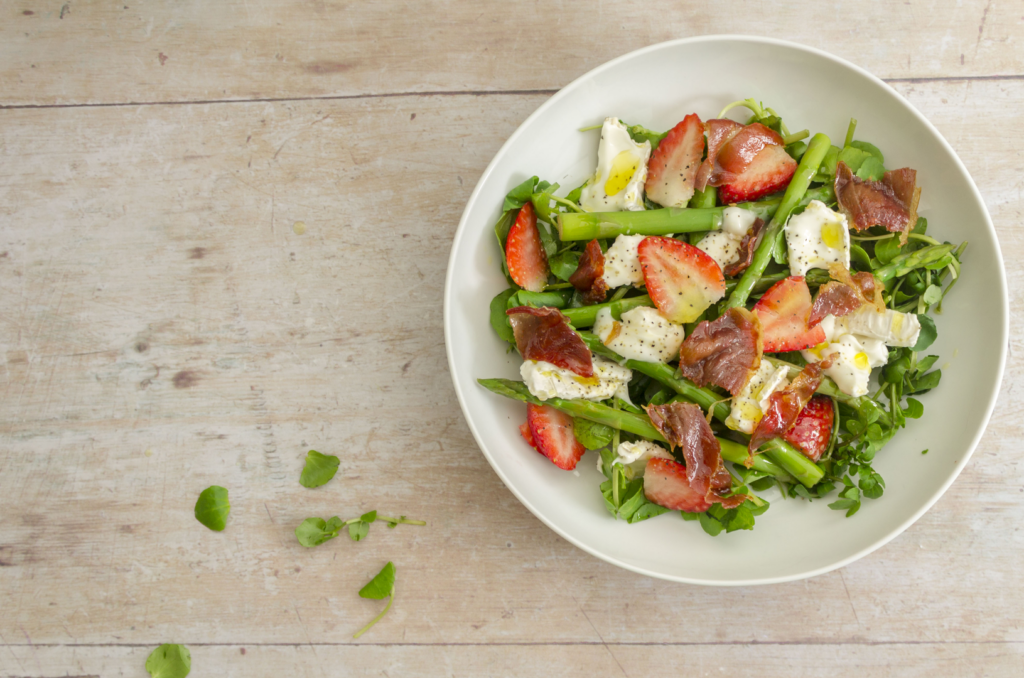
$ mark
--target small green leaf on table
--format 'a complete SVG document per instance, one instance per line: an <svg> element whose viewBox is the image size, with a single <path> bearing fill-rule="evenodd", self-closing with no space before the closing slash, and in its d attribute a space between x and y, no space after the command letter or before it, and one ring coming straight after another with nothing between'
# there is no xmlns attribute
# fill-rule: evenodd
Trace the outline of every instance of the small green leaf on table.
<svg viewBox="0 0 1024 678"><path fill-rule="evenodd" d="M194 513L197 520L205 526L214 531L224 531L230 510L228 495L228 490L223 487L214 485L209 487L201 492L195 505Z"/></svg>
<svg viewBox="0 0 1024 678"><path fill-rule="evenodd" d="M311 449L307 454L305 465L300 476L300 484L307 488L314 488L322 486L331 480L336 474L340 464L340 459L336 456L323 454Z"/></svg>
<svg viewBox="0 0 1024 678"><path fill-rule="evenodd" d="M152 678L185 678L189 674L191 666L191 658L189 650L184 645L176 644L163 644L154 650L148 657L145 664L145 668Z"/></svg>

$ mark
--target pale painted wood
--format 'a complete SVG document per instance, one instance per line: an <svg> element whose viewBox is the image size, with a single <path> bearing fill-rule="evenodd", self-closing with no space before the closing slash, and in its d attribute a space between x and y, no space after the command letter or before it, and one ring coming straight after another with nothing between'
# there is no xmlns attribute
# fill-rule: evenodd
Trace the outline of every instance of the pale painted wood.
<svg viewBox="0 0 1024 678"><path fill-rule="evenodd" d="M1011 678L1019 676L1024 643L957 644L947 643L856 645L828 644L754 645L703 644L662 646L594 643L566 645L514 645L422 646L398 645L363 646L287 645L264 646L238 645L192 647L192 678L248 678L255 675L301 678L376 676L475 678L504 678L511 676L578 675L596 678L677 678L682 675L700 678L755 675L761 678L833 678L837 675L871 678L955 676L960 677ZM71 678L143 677L147 674L141 669L151 649L139 647L21 647L14 648L8 656L16 676L60 676Z"/></svg>
<svg viewBox="0 0 1024 678"><path fill-rule="evenodd" d="M1012 675L1024 656L1022 484L1024 241L1024 142L1013 133L1024 107L1024 81L1011 79L897 83L895 87L937 125L973 173L999 231L1011 285L1011 359L994 419L971 463L943 499L903 536L860 562L810 581L747 589L704 589L651 580L606 565L557 538L512 497L479 454L459 411L445 366L440 299L450 240L472 186L506 137L547 97L546 93L0 111L0 676L144 676L143 659L161 641L192 646L196 676L449 675L680 675L736 675L755 665L758 675ZM291 531L306 515L353 516L372 508L426 519L428 527L375 528L361 544L341 539L310 551L297 546ZM389 617L354 646L350 636L381 607L354 594L389 558L398 565L398 599ZM230 487L233 511L225 533L209 533L191 517L195 496L212 482ZM305 452L312 448L342 456L342 468L333 483L311 492L296 483ZM115 100L145 79L137 74L118 83L99 82L99 100ZM496 85L508 90L528 75L511 68ZM860 48L847 38L832 51Z"/></svg>
<svg viewBox="0 0 1024 678"><path fill-rule="evenodd" d="M439 0L390 3L330 0L269 2L254 0L158 2L79 0L50 0L40 3L5 3L0 18L0 104L57 104L341 96L406 92L556 89L603 62L640 47L670 39L709 34L753 34L792 40L829 51L863 66L883 79L1007 75L1024 75L1020 1L936 0L861 3L721 0L629 2L568 2Z"/></svg>

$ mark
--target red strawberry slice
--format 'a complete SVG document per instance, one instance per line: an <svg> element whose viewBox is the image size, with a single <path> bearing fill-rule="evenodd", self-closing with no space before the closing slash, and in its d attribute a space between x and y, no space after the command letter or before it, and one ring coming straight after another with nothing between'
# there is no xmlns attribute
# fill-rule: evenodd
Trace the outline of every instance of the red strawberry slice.
<svg viewBox="0 0 1024 678"><path fill-rule="evenodd" d="M719 196L722 204L729 204L756 200L786 187L795 173L798 164L785 150L782 145L770 145L764 147L751 161L739 177L730 183L722 185L719 189Z"/></svg>
<svg viewBox="0 0 1024 678"><path fill-rule="evenodd" d="M527 202L520 210L514 223L509 231L506 242L506 261L510 276L517 285L532 292L542 292L547 282L549 267L538 230L536 214L531 202Z"/></svg>
<svg viewBox="0 0 1024 678"><path fill-rule="evenodd" d="M686 467L678 462L657 458L649 459L645 469L643 489L646 497L649 501L669 509L697 513L706 511L711 505L704 495L694 490L687 479Z"/></svg>
<svg viewBox="0 0 1024 678"><path fill-rule="evenodd" d="M812 306L812 301L809 289L802 276L790 276L773 285L761 298L753 308L753 313L758 316L762 330L763 352L776 352L800 350L818 345L827 340L824 331L819 324L812 328L808 327L808 320Z"/></svg>
<svg viewBox="0 0 1024 678"><path fill-rule="evenodd" d="M647 197L651 200L666 207L685 207L693 195L696 175L701 162L704 148L704 126L697 114L690 114L668 132L654 151L648 164L648 175L645 186Z"/></svg>
<svg viewBox="0 0 1024 678"><path fill-rule="evenodd" d="M671 322L679 323L694 322L704 310L724 296L726 289L725 281L721 268L708 254L689 244L670 238L651 236L641 241L638 251L644 279L648 293L659 311Z"/></svg>
<svg viewBox="0 0 1024 678"><path fill-rule="evenodd" d="M550 406L528 404L526 432L521 425L520 430L524 438L539 452L548 458L558 467L565 470L573 470L586 450L575 438L572 417Z"/></svg>
<svg viewBox="0 0 1024 678"><path fill-rule="evenodd" d="M829 397L821 395L814 395L803 409L790 429L786 431L783 437L807 456L811 460L817 462L828 447L832 432L834 417L833 404Z"/></svg>

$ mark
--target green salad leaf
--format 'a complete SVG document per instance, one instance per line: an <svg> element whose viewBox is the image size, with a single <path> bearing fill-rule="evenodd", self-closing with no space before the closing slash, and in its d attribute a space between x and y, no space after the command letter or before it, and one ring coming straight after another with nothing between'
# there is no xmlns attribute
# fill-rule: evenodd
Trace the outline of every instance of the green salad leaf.
<svg viewBox="0 0 1024 678"><path fill-rule="evenodd" d="M152 678L185 678L190 673L191 665L191 654L186 646L178 644L163 644L154 650L148 657L145 664L145 668Z"/></svg>
<svg viewBox="0 0 1024 678"><path fill-rule="evenodd" d="M382 612L361 630L354 634L353 638L357 639L376 624L389 610L394 600L396 573L393 563L389 561L378 574L359 591L359 597L376 600L389 599L387 605Z"/></svg>
<svg viewBox="0 0 1024 678"><path fill-rule="evenodd" d="M224 531L230 510L228 495L228 490L220 486L213 485L201 492L195 504L194 513L196 519L205 526L214 531Z"/></svg>
<svg viewBox="0 0 1024 678"><path fill-rule="evenodd" d="M300 476L300 484L307 488L314 488L322 486L331 480L336 474L340 464L340 459L336 456L323 454L311 449L307 454L305 465Z"/></svg>

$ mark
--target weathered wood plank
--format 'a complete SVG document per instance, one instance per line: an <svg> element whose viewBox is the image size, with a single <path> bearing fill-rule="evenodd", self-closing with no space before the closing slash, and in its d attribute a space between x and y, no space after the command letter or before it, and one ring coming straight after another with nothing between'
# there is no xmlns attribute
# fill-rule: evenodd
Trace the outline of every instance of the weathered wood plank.
<svg viewBox="0 0 1024 678"><path fill-rule="evenodd" d="M869 678L930 678L934 675L995 678L1017 676L1024 653L1024 643L936 643L865 645L817 644L769 645L622 645L596 643L577 645L358 646L282 645L191 646L192 676L321 678L326 676L481 677L533 676L546 675L615 678L643 676L673 678L679 675L708 676L748 675L752 670L761 678L832 678L837 672ZM24 644L0 650L0 666L19 678L95 678L113 676L143 678L145 660L152 648L119 646L31 647Z"/></svg>
<svg viewBox="0 0 1024 678"><path fill-rule="evenodd" d="M1012 2L922 0L918 2L860 4L763 2L754 11L742 0L630 3L459 2L455 0L384 3L326 0L259 3L247 1L152 3L48 0L27 5L7 3L0 14L0 105L105 103L340 96L402 92L557 89L597 65L632 50L669 39L720 33L752 34L792 40L835 53L885 78L1024 75L1019 5Z"/></svg>
<svg viewBox="0 0 1024 678"><path fill-rule="evenodd" d="M0 403L0 643L237 643L344 643L380 606L354 593L388 559L399 565L399 599L390 615L366 641L411 643L664 642L938 643L936 650L852 648L859 658L923 657L926 668L991 664L993 676L1020 654L1019 646L945 644L1024 640L1020 579L1022 486L1022 316L1013 315L1012 357L996 416L973 462L943 500L910 531L864 561L810 581L753 589L713 590L657 582L605 565L562 541L518 504L479 455L458 410L444 366L440 295L450 238L474 182L504 139L546 97L527 95L13 111L0 111ZM1024 302L1020 139L1006 136L1024 102L1024 82L918 83L902 89L944 132L973 171L999 228L1010 274L1012 309ZM376 529L358 545L343 539L307 552L290 533L306 515L355 515L372 507L425 518L428 528ZM135 667L144 650L68 647L34 666L30 648L0 649L4 670L13 675L54 675L78 655L95 662L75 671L107 673L129 653ZM207 532L190 515L196 494L212 482L230 487L234 513L224 534ZM323 490L305 491L295 481L309 447L343 456L340 476ZM589 648L565 652L565 664L609 661L606 651ZM695 651L710 672L727 649L673 650L681 663ZM804 666L844 662L843 646L829 646ZM459 667L463 650L429 648L426 655ZM300 665L330 673L323 647ZM514 663L526 656L500 647L482 654ZM738 624L721 610L748 611L758 623ZM293 661L306 650L292 649L266 663Z"/></svg>

